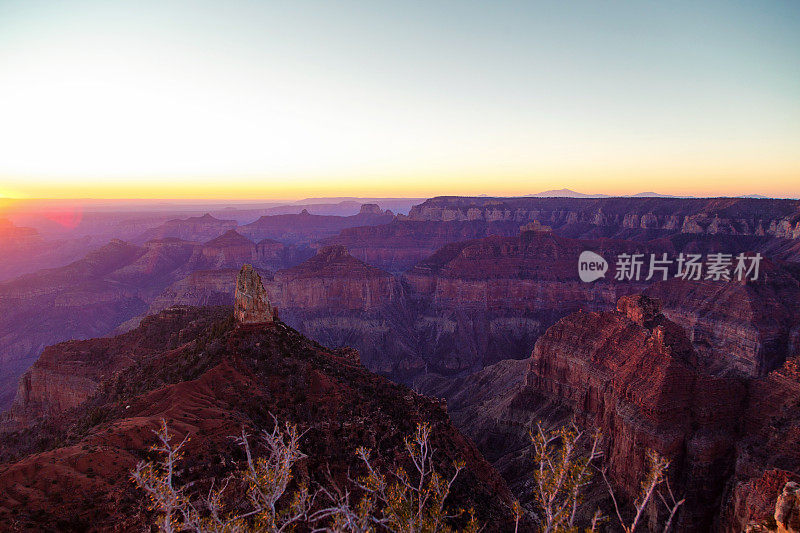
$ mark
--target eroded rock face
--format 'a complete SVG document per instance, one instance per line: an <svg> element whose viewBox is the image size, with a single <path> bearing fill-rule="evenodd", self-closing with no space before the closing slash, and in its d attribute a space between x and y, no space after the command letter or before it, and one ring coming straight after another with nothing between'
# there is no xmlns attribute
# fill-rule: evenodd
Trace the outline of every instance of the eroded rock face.
<svg viewBox="0 0 800 533"><path fill-rule="evenodd" d="M702 531L741 532L752 524L777 523L776 511L790 525L798 505L790 498L794 491L783 491L800 465L800 357L794 355L779 368L763 377L721 376L696 351L682 328L658 312L657 301L644 297L622 297L615 312L577 312L560 320L538 339L526 369L517 361L502 361L460 381L428 380L417 384L424 393L446 397L452 419L498 467L522 499L528 495L523 475L532 458L525 459L526 428L542 420L556 425L574 418L587 427L596 427L604 434L604 452L610 475L626 498L634 498L647 467L644 452L650 448L671 460L670 473L673 488L687 498L674 524L676 531Z"/></svg>
<svg viewBox="0 0 800 533"><path fill-rule="evenodd" d="M268 288L282 309L294 309L306 311L326 310L329 314L345 310L373 311L388 304L397 298L400 291L398 282L389 274L356 259L350 255L345 247L333 245L321 248L315 256L301 264L289 269L279 271L275 274L274 281L268 284Z"/></svg>
<svg viewBox="0 0 800 533"><path fill-rule="evenodd" d="M512 236L518 234L519 224L515 222L486 223L482 221L436 222L403 220L398 218L388 224L353 227L345 229L335 236L321 241L326 244L336 244L345 246L354 257L369 264L390 272L399 273L407 270L420 261L425 259L445 245L470 239L483 238L489 235L503 235Z"/></svg>
<svg viewBox="0 0 800 533"><path fill-rule="evenodd" d="M266 238L297 245L309 245L322 239L335 236L342 230L346 228L384 224L388 224L394 219L394 215L388 211L378 212L368 207L357 214L352 216L318 215L309 213L305 208L300 214L266 215L251 223L237 228L238 232L254 241L259 241Z"/></svg>
<svg viewBox="0 0 800 533"><path fill-rule="evenodd" d="M202 330L230 315L230 307L205 308L200 310L183 307L172 307L157 314L146 317L136 329L111 339L104 337L86 340L76 340L64 342L46 348L33 366L27 370L19 381L16 397L10 411L10 427L23 427L42 416L53 416L78 405L96 393L102 381L113 378L116 374L133 364L140 363L160 351L171 350L195 341ZM5 425L0 421L0 430Z"/></svg>
<svg viewBox="0 0 800 533"><path fill-rule="evenodd" d="M693 281L674 279L658 282L644 291L645 295L662 300L664 315L684 328L692 341L699 357L708 362L713 373L749 377L760 377L778 368L788 359L800 352L800 284L789 269L781 268L770 261L765 261L757 281L721 283L707 280Z"/></svg>
<svg viewBox="0 0 800 533"><path fill-rule="evenodd" d="M600 428L606 439L605 455L611 476L632 499L647 468L645 452L651 448L671 460L673 481L687 497L687 503L676 524L679 530L709 530L713 522L713 510L725 484L724 471L730 467L734 447L737 418L742 412L745 387L737 381L711 376L698 367L691 345L681 328L657 313L658 303L644 296L620 299L617 312L577 313L562 319L537 341L525 380L530 395L539 395L540 400L529 403L532 411L538 402L552 402L569 410L586 425Z"/></svg>
<svg viewBox="0 0 800 533"><path fill-rule="evenodd" d="M234 308L234 314L237 321L242 324L250 324L271 323L274 319L274 312L262 283L260 275L248 264L244 264L237 277Z"/></svg>
<svg viewBox="0 0 800 533"><path fill-rule="evenodd" d="M779 533L795 533L800 532L800 484L793 482L789 482L784 487L781 494L777 499L774 518L776 522Z"/></svg>
<svg viewBox="0 0 800 533"><path fill-rule="evenodd" d="M220 236L227 232L235 229L237 225L236 220L220 220L207 213L203 216L169 220L163 224L144 233L136 240L143 242L155 239L162 239L171 237L196 242L204 242Z"/></svg>
<svg viewBox="0 0 800 533"><path fill-rule="evenodd" d="M597 199L575 198L498 198L436 197L411 208L408 219L422 221L512 221L523 223L535 221L547 225L560 232L570 231L570 227L593 227L609 236L629 238L633 234L654 236L660 233L674 233L714 235L743 235L766 236L793 239L800 238L800 223L797 218L800 207L798 200L734 198L605 198Z"/></svg>
<svg viewBox="0 0 800 533"><path fill-rule="evenodd" d="M641 326L648 327L661 312L662 305L660 300L643 295L642 294L621 297L616 306L619 313L624 314L631 320Z"/></svg>

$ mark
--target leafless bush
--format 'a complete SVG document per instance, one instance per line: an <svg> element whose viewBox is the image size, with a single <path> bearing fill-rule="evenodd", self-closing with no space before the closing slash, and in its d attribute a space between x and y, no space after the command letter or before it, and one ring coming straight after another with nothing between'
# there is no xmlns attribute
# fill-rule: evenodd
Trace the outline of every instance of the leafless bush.
<svg viewBox="0 0 800 533"><path fill-rule="evenodd" d="M586 434L573 423L554 431L546 431L539 423L535 429L530 431L530 436L534 449L537 468L534 472L535 487L535 499L537 506L536 519L544 533L574 530L577 512L583 499L582 491L592 478L591 463L602 456L599 447L601 437L599 432L594 433L590 442L590 452L583 455L582 450Z"/></svg>
<svg viewBox="0 0 800 533"><path fill-rule="evenodd" d="M359 447L357 454L368 473L355 481L356 498L351 491L321 487L312 492L306 485L299 485L293 494L287 493L293 478L292 471L297 461L305 457L299 446L300 434L295 426L287 423L282 428L276 419L272 432L263 431L259 437L269 453L257 458L252 455L248 435L244 432L236 440L244 450L247 461L243 468L225 479L217 488L212 485L206 496L189 497L191 483L180 487L175 480L176 466L182 458L188 436L174 445L165 420L157 433L158 442L150 449L161 457L157 462L140 462L132 473L132 480L150 497L150 509L157 513L157 524L163 532L213 532L218 533L254 531L276 533L288 531L301 524L313 531L364 533L378 531L418 533L454 533L451 521L466 514L466 526L458 531L477 532L479 528L471 509L467 514L463 509L448 511L445 504L455 480L464 467L464 461L454 461L451 476L442 476L434 466L434 450L430 443L431 427L421 423L413 435L404 440L413 468L410 473L401 467L391 469L388 476L381 473L373 466L369 450ZM246 488L248 507L245 511L227 508L225 494L231 484ZM321 495L328 503L323 506Z"/></svg>
<svg viewBox="0 0 800 533"><path fill-rule="evenodd" d="M457 477L464 467L464 461L454 461L452 475L445 477L435 469L433 457L435 452L430 443L431 427L427 424L419 424L414 435L405 439L405 446L413 466L411 474L400 466L390 472L390 476L383 475L373 466L369 450L362 447L356 452L367 470L366 475L355 481L363 495L356 505L352 505L352 494L347 490L330 497L334 503L318 512L317 517L331 518L334 523L326 530L338 532L368 532L376 529L394 532L421 533L455 532L449 521L465 515L465 510L460 509L450 512L445 508L445 502ZM471 509L467 525L459 531L476 532L480 529Z"/></svg>
<svg viewBox="0 0 800 533"><path fill-rule="evenodd" d="M606 474L606 468L601 469L602 476L614 505L616 516L621 526L626 533L634 533L640 522L648 503L657 496L668 512L668 517L664 524L663 532L667 533L671 527L674 518L680 506L684 503L685 499L676 500L666 474L670 464L669 460L652 450L648 450L647 456L649 466L647 474L641 484L639 494L634 501L635 516L629 524L622 517L618 501ZM666 490L667 496L665 497L659 488L662 484Z"/></svg>
<svg viewBox="0 0 800 533"><path fill-rule="evenodd" d="M640 526L648 503L654 501L664 506L667 516L663 524L663 532L668 532L679 509L686 501L675 497L666 474L669 466L668 460L652 450L647 451L648 469L637 497L633 502L634 516L629 522L624 520L619 501L607 476L607 467L595 464L603 456L599 449L602 436L596 431L589 441L585 433L573 423L554 431L547 431L539 424L530 433L535 452L536 468L534 472L534 487L536 507L535 518L544 533L578 531L584 526L593 532L607 519L598 508L589 524L576 524L576 517L583 501L583 491L592 479L592 468L600 472L613 503L615 514L619 524L626 533L632 533Z"/></svg>
<svg viewBox="0 0 800 533"><path fill-rule="evenodd" d="M157 525L166 533L185 531L202 532L225 532L260 531L277 533L289 530L296 524L307 521L315 496L302 484L290 498L286 491L291 480L294 463L306 456L299 451L299 435L296 426L287 423L283 428L276 422L272 432L262 431L260 436L268 451L266 456L253 459L247 435L244 431L236 440L245 450L246 464L242 470L226 478L217 489L213 485L206 496L192 499L187 494L190 485L178 487L175 481L175 467L183 456L183 449L189 440L188 436L173 446L166 422L162 420L162 428L157 432L158 442L150 450L161 455L160 462L140 462L132 473L133 482L147 493L151 502L150 509L158 512ZM244 484L250 509L243 512L226 509L225 493L231 482ZM286 505L278 506L286 500Z"/></svg>

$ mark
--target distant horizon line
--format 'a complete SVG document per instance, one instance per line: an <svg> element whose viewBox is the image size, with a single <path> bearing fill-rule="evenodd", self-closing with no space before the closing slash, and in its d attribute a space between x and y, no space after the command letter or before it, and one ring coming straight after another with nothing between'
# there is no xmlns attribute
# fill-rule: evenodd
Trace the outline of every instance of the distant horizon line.
<svg viewBox="0 0 800 533"><path fill-rule="evenodd" d="M555 189L541 192L515 195L467 194L451 194L395 196L326 196L297 198L243 197L194 197L188 198L148 197L24 197L0 196L0 201L21 202L154 202L197 203L217 202L222 203L285 203L296 204L302 202L336 202L380 200L423 200L446 197L476 198L553 198L593 199L612 198L684 198L707 199L720 198L778 199L800 199L798 196L777 196L757 194L748 194L732 195L726 194L694 195L666 194L649 191L625 194L585 193L568 189Z"/></svg>

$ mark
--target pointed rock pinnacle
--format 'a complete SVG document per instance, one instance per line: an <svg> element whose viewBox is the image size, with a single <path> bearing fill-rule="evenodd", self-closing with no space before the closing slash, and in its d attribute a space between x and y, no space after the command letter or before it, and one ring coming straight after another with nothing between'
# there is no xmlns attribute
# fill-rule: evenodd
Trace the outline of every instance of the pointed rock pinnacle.
<svg viewBox="0 0 800 533"><path fill-rule="evenodd" d="M244 264L238 275L235 293L234 315L237 321L242 324L250 324L271 323L274 319L274 312L262 283L260 276L250 264Z"/></svg>

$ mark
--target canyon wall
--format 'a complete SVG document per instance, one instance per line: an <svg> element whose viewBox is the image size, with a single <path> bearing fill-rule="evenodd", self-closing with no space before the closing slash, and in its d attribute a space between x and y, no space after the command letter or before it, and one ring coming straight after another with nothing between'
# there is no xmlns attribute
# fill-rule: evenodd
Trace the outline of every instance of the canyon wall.
<svg viewBox="0 0 800 533"><path fill-rule="evenodd" d="M664 302L664 314L685 329L699 355L711 366L715 374L762 376L782 365L785 360L800 350L800 284L791 271L767 261L763 266L758 280L724 282L671 280L659 282L647 288L644 293Z"/></svg>
<svg viewBox="0 0 800 533"><path fill-rule="evenodd" d="M675 527L680 531L741 531L750 523L766 520L774 511L778 491L800 466L800 381L796 370L800 353L794 352L778 369L763 376L720 376L707 358L696 352L683 329L660 313L660 301L637 295L621 298L615 311L574 313L555 323L537 342L528 361L503 361L465 378L450 381L428 375L416 384L424 392L446 398L454 423L477 443L523 498L530 497L527 473L532 456L526 430L540 420L547 424L562 424L574 417L582 426L602 431L604 457L613 483L628 498L633 498L647 469L646 452L653 449L669 459L672 489L687 499Z"/></svg>
<svg viewBox="0 0 800 533"><path fill-rule="evenodd" d="M800 238L800 200L733 198L544 198L492 198L438 197L427 200L410 211L408 218L412 220L443 221L470 221L475 220L488 222L511 221L521 224L534 221L550 226L568 236L573 236L576 232L595 233L587 236L629 238L646 235L650 238L666 233L753 235L764 235L777 238L794 239Z"/></svg>
<svg viewBox="0 0 800 533"><path fill-rule="evenodd" d="M10 413L15 425L26 425L43 416L54 416L80 404L96 392L101 382L112 378L115 374L155 353L171 350L195 339L199 332L228 314L229 308L204 308L200 311L176 307L145 318L135 330L113 338L96 338L85 340L72 340L47 347L19 380L17 391Z"/></svg>
<svg viewBox="0 0 800 533"><path fill-rule="evenodd" d="M796 340L800 325L796 295L800 294L796 277L781 266L765 261L761 280L742 282L682 281L614 280L613 271L591 284L580 281L577 274L578 257L583 250L593 250L609 258L621 253L677 253L674 241L667 239L644 243L606 239L591 240L563 238L549 231L526 231L514 237L490 237L449 244L397 277L353 257L341 244L321 249L317 256L297 266L271 274L262 272L269 295L286 321L314 339L331 346L355 345L369 368L409 383L420 373L432 372L449 375L473 372L502 359L527 357L538 337L557 320L577 310L604 310L612 308L621 296L646 289L664 297L666 314L687 328L700 353L718 373L761 375L781 364L797 344ZM172 285L154 300L151 313L175 304L232 303L232 289L225 269L191 276ZM706 252L706 241L681 242L692 251Z"/></svg>

